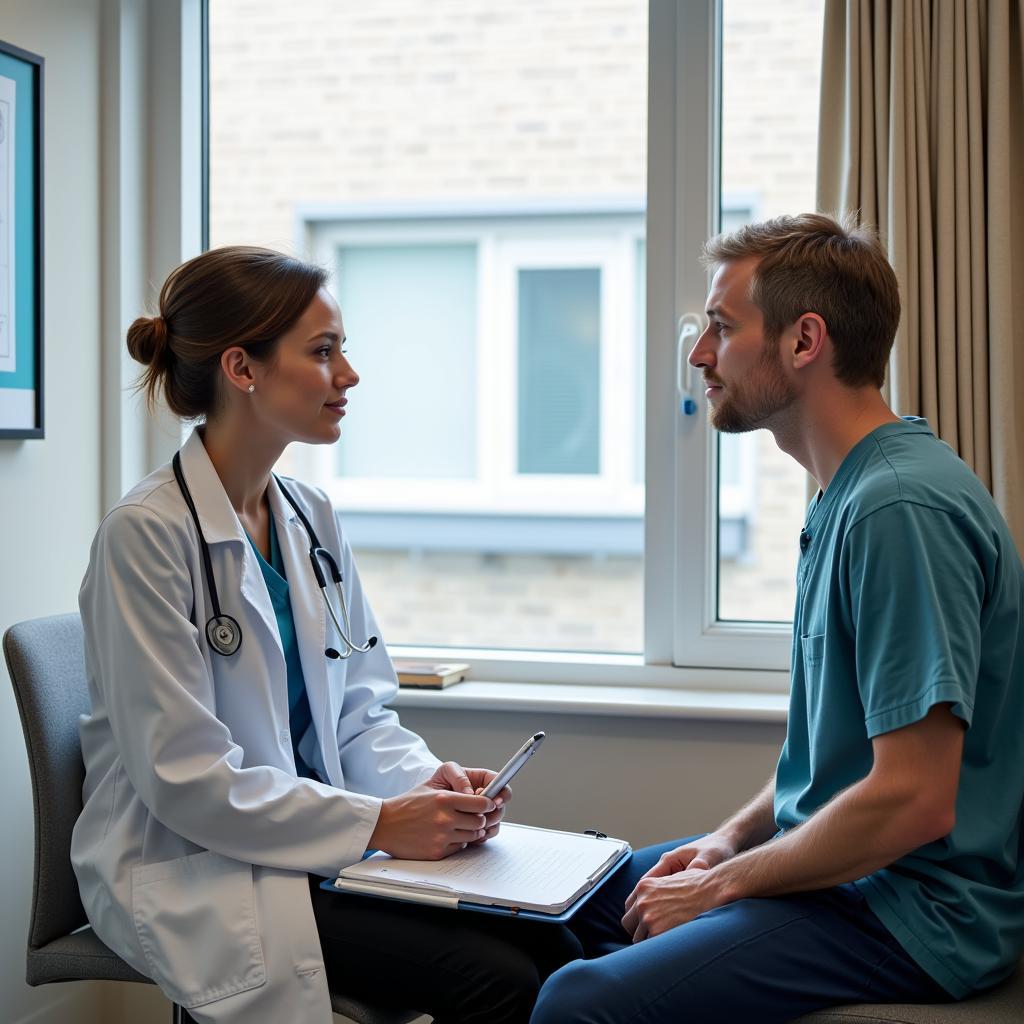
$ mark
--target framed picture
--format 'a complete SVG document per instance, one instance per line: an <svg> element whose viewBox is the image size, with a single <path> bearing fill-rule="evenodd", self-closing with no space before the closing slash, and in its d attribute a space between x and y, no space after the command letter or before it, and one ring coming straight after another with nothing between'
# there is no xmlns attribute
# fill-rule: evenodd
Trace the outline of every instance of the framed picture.
<svg viewBox="0 0 1024 1024"><path fill-rule="evenodd" d="M0 439L43 438L43 200L42 177L43 145L43 58L0 41Z"/></svg>

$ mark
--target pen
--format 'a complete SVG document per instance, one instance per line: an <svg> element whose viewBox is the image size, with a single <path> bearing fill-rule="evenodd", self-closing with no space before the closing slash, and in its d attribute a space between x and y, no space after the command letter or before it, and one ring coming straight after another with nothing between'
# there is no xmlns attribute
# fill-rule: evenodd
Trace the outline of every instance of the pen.
<svg viewBox="0 0 1024 1024"><path fill-rule="evenodd" d="M457 909L460 901L459 896L435 891L421 891L410 887L402 888L375 885L371 882L349 879L339 879L334 882L335 887L346 892L358 893L378 897L387 897L391 895L406 902L422 903L427 905Z"/></svg>
<svg viewBox="0 0 1024 1024"><path fill-rule="evenodd" d="M540 731L528 739L512 757L483 791L482 795L493 800L533 755L545 738L545 733Z"/></svg>

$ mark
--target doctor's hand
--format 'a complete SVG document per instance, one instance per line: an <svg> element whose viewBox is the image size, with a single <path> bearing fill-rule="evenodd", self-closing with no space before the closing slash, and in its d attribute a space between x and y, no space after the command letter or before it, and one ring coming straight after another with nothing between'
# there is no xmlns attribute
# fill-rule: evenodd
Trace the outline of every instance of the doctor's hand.
<svg viewBox="0 0 1024 1024"><path fill-rule="evenodd" d="M505 786L494 799L496 810L487 815L485 835L479 839L474 841L473 845L484 843L497 834L508 805L512 798L512 793L509 787ZM496 777L497 773L489 769L467 768L465 772L477 793L481 793L490 783Z"/></svg>
<svg viewBox="0 0 1024 1024"><path fill-rule="evenodd" d="M439 860L471 843L487 838L487 822L497 809L496 803L485 797L475 794L467 778L468 791L456 791L436 784L436 775L431 780L399 796L384 800L376 826L370 839L369 846L386 852L397 858Z"/></svg>
<svg viewBox="0 0 1024 1024"><path fill-rule="evenodd" d="M494 778L497 773L488 769L464 768L454 762L444 762L424 785L442 789L449 789L456 792L469 792L480 794ZM487 814L484 826L484 834L477 839L471 841L470 845L482 844L497 834L508 803L512 797L510 788L506 786L494 799L494 810Z"/></svg>

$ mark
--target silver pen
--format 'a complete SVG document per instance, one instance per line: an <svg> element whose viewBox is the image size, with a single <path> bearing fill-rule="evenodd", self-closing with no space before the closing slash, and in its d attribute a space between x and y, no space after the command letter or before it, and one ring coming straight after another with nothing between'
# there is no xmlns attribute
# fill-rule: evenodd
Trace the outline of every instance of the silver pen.
<svg viewBox="0 0 1024 1024"><path fill-rule="evenodd" d="M499 772L483 791L481 795L493 800L535 753L545 738L545 732L540 731L528 739Z"/></svg>

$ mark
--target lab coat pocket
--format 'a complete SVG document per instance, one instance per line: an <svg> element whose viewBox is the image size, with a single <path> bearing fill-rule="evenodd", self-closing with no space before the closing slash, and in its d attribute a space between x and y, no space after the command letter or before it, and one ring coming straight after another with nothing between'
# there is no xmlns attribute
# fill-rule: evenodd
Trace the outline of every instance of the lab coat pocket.
<svg viewBox="0 0 1024 1024"><path fill-rule="evenodd" d="M265 984L266 974L262 947L257 929L252 866L208 850L161 863L135 866L132 870L132 911L136 931L153 978L169 998L188 1009Z"/></svg>

